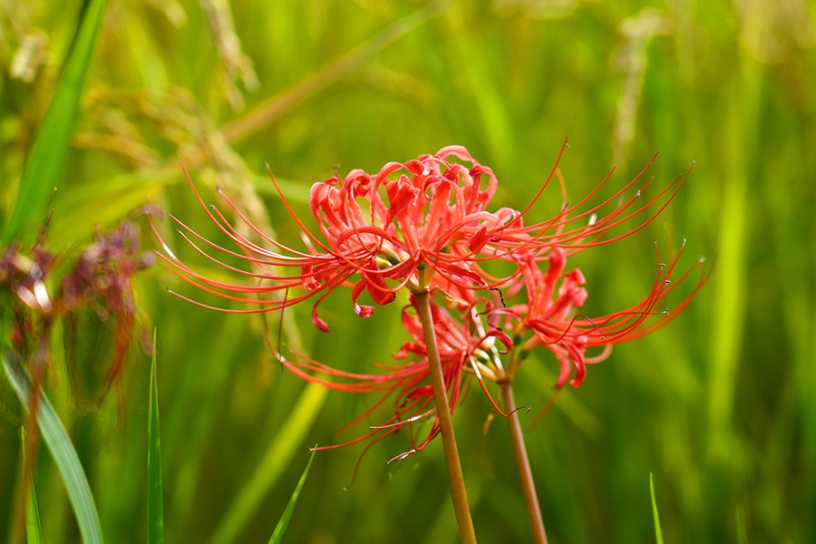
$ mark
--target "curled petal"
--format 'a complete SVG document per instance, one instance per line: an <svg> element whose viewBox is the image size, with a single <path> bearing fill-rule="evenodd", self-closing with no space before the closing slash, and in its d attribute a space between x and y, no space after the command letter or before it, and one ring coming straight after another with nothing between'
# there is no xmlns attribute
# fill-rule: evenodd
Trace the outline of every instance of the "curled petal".
<svg viewBox="0 0 816 544"><path fill-rule="evenodd" d="M329 328L328 324L318 316L317 311L317 303L313 308L311 315L312 322L320 331L324 332L328 332Z"/></svg>
<svg viewBox="0 0 816 544"><path fill-rule="evenodd" d="M362 272L362 280L368 293L377 304L381 305L385 305L394 301L397 295L389 289L383 278L382 274L367 272Z"/></svg>
<svg viewBox="0 0 816 544"><path fill-rule="evenodd" d="M357 300L360 295L366 289L366 281L363 279L353 285L352 296L355 314L365 318L370 317L374 311L374 307L365 305L358 304Z"/></svg>
<svg viewBox="0 0 816 544"><path fill-rule="evenodd" d="M410 207L416 206L417 201L420 191L407 177L403 175L395 182L388 183L386 186L386 192L390 205L387 218L389 222L394 217L404 212Z"/></svg>
<svg viewBox="0 0 816 544"><path fill-rule="evenodd" d="M413 389L406 397L410 399L423 398L433 397L433 390L431 385L425 385L423 386L419 386Z"/></svg>

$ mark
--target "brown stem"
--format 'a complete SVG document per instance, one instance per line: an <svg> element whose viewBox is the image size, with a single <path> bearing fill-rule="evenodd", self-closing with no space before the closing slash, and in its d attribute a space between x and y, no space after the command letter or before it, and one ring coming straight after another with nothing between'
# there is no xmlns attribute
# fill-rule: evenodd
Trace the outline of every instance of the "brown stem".
<svg viewBox="0 0 816 544"><path fill-rule="evenodd" d="M516 408L511 382L507 379L501 382L501 390L506 410L510 413L509 421L510 431L528 513L534 538L535 544L547 544L547 539L529 460Z"/></svg>
<svg viewBox="0 0 816 544"><path fill-rule="evenodd" d="M430 304L430 293L425 291L415 293L420 320L422 324L427 351L438 421L442 437L448 476L451 489L452 500L456 516L461 542L465 544L476 544L476 538L468 502L463 474L459 458L445 384L443 372L434 330Z"/></svg>

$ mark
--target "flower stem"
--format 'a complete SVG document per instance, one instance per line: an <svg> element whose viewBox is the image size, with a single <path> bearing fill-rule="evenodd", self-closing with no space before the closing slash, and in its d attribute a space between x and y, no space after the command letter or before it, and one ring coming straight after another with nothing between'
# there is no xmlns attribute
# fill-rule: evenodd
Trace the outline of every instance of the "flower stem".
<svg viewBox="0 0 816 544"><path fill-rule="evenodd" d="M442 367L437 344L430 304L430 293L426 291L414 292L416 298L419 316L422 325L427 351L433 390L440 430L442 437L448 476L451 489L452 500L456 516L461 542L465 544L476 544L476 538L467 497L464 479L455 438Z"/></svg>
<svg viewBox="0 0 816 544"><path fill-rule="evenodd" d="M522 485L525 500L534 538L535 544L547 544L547 539L528 456L516 408L511 382L508 378L501 382L501 390L506 410L510 413L509 422L511 436Z"/></svg>

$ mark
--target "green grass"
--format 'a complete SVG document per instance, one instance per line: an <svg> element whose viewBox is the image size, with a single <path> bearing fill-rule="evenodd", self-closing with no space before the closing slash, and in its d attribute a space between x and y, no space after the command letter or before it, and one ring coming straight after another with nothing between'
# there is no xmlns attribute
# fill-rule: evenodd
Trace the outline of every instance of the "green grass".
<svg viewBox="0 0 816 544"><path fill-rule="evenodd" d="M75 513L83 543L89 544L102 543L101 529L97 512L87 478L79 458L62 423L47 398L41 394L37 404L37 419L39 431L52 456L65 484L65 488ZM2 361L6 378L10 382L22 405L27 408L32 405L32 385L22 369L4 355ZM32 518L35 506L26 503L26 518Z"/></svg>
<svg viewBox="0 0 816 544"><path fill-rule="evenodd" d="M148 513L147 523L148 527L148 544L162 544L164 540L163 495L161 452L161 446L159 418L158 387L156 357L156 331L154 330L152 346L153 351L150 372L150 391L148 425L148 450L147 454L148 476L148 489L147 493Z"/></svg>
<svg viewBox="0 0 816 544"><path fill-rule="evenodd" d="M34 226L43 221L45 217L44 211L52 191L57 190L63 185L64 174L63 167L68 153L69 139L72 133L101 20L106 6L105 0L93 0L83 13L66 62L50 106L39 127L30 150L27 154L25 166L19 186L16 204L10 217L4 226L2 240L6 244L13 238L21 238L34 230Z"/></svg>
<svg viewBox="0 0 816 544"><path fill-rule="evenodd" d="M625 183L659 150L652 174L658 187L695 165L688 183L659 220L628 240L571 258L588 279L588 316L627 307L649 288L653 244L686 241L686 266L705 254L715 273L690 307L666 328L633 344L617 346L609 360L589 368L585 385L565 392L526 437L550 542L648 542L654 538L653 503L643 483L650 472L659 483L661 528L670 542L808 542L816 539L816 386L816 259L815 186L816 158L816 53L805 32L816 25L812 11L785 18L766 11L742 15L730 3L669 2L644 13L642 2L580 3L557 13L531 2L444 2L427 7L417 1L312 3L232 1L235 32L261 84L251 93L225 69L241 57L220 57L200 2L179 1L186 18L170 20L149 2L131 5L91 2L85 16L95 18L99 35L73 43L82 2L50 3L9 15L49 37L49 60L31 83L7 77L0 82L0 231L31 248L51 207L54 212L43 243L66 256L92 238L95 227L133 218L142 228L146 248L154 244L142 211L145 206L169 211L209 238L219 239L186 185L178 163L184 162L206 202L217 202L216 184L232 194L280 239L297 245L298 232L266 178L267 162L300 215L310 217L306 199L310 184L358 167L370 170L454 143L464 145L499 176L498 204L521 207L535 194L567 136L571 146L561 164L571 202L577 202L617 163L611 186ZM134 344L119 384L100 401L100 387L109 359L113 325L101 319L82 319L75 344L61 324L55 325L44 387L85 471L107 542L144 541L156 526L148 507L148 429L154 405L161 408L161 467L164 535L168 542L267 541L298 483L312 445L338 443L356 435L337 432L372 400L314 389L279 367L266 344L277 345L278 319L221 314L197 308L167 294L167 287L194 294L160 266L139 275L134 283L141 326L158 331L158 389L150 393L150 358ZM450 540L456 533L439 443L402 463L384 464L409 443L402 433L371 448L347 492L363 445L316 454L285 535L290 542L417 542ZM483 433L490 407L475 387L454 416L478 536L483 543L523 540L529 534L504 424L497 420ZM379 309L369 321L353 317L349 297L340 293L325 302L320 315L333 326L327 335L313 330L308 306L288 309L284 317L282 347L358 372L386 362L402 341L398 306ZM6 380L0 382L0 535L10 535L24 409ZM59 470L41 447L34 473L43 542L78 542L81 532L68 505ZM521 423L531 423L550 397L558 366L544 351L526 360L515 388L517 403L533 407ZM2 25L0 63L8 69L28 27ZM186 261L209 271L213 267L174 236L170 221L156 215L157 227ZM58 99L68 79L67 51L82 47L88 74L72 79L69 98ZM543 218L560 208L562 195L554 184L533 214ZM246 106L235 111L226 97L237 88ZM618 112L626 96L634 100L634 110ZM52 186L61 187L43 214ZM80 361L77 376L65 359ZM615 136L630 128L631 141Z"/></svg>
<svg viewBox="0 0 816 544"><path fill-rule="evenodd" d="M312 450L312 453L295 490L280 519L269 541L269 544L280 544L283 540L284 535L295 509L297 501L304 486L316 452Z"/></svg>
<svg viewBox="0 0 816 544"><path fill-rule="evenodd" d="M659 517L659 513L657 503L655 496L655 492L653 475L650 472L650 487L651 501L653 513L653 517L655 533L655 539L657 544L664 544L663 535L662 531Z"/></svg>
<svg viewBox="0 0 816 544"><path fill-rule="evenodd" d="M42 544L42 530L37 502L36 495L36 488L33 484L33 479L31 479L26 487L25 524L26 538L27 544ZM26 449L25 445L26 437L26 432L21 432L21 459L25 459L25 453ZM29 474L26 477L33 478L33 475Z"/></svg>

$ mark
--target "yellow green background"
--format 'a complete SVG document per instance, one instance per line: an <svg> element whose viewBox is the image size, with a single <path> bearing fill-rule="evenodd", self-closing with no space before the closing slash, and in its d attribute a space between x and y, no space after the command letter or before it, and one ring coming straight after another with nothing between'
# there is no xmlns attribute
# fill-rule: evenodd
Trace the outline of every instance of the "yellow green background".
<svg viewBox="0 0 816 544"><path fill-rule="evenodd" d="M586 252L570 260L588 276L588 315L609 313L637 302L650 288L654 244L687 243L682 268L705 256L714 274L682 316L654 335L615 349L607 362L590 367L584 386L566 391L526 437L550 543L651 542L654 538L648 475L653 474L665 543L812 542L816 535L816 246L816 55L816 7L804 0L617 2L502 0L474 2L358 1L108 1L52 207L46 243L67 253L92 239L95 228L131 218L142 226L145 247L156 246L143 215L145 207L170 211L208 237L218 238L185 183L179 163L184 162L207 202L216 202L215 185L232 192L255 221L295 246L299 235L265 175L268 162L300 216L307 217L310 184L357 167L373 172L388 161L404 161L450 144L464 145L499 177L497 204L522 208L544 181L566 136L571 144L560 166L573 203L593 189L615 164L611 188L627 183L656 152L661 153L650 172L660 188L695 164L687 184L657 221L625 241ZM308 448L355 437L334 434L374 400L310 387L277 366L265 341L276 342L278 317L227 315L198 308L166 293L167 286L197 296L159 265L137 277L136 292L144 331L156 329L167 542L260 542L268 539L308 460ZM405 461L387 465L384 460L409 448L408 437L401 435L376 444L361 461L354 484L346 490L364 446L317 453L284 541L308 543L454 542L457 536L439 442ZM56 328L46 389L73 439L89 478L107 542L142 542L146 535L146 470L149 357L135 344L120 383L99 405L95 400L110 358L111 325L89 315L76 345L85 391L70 391L60 327ZM0 223L11 217L26 156L49 105L82 9L82 2L4 2L0 8ZM454 417L479 542L526 542L530 536L506 427L475 387ZM402 340L398 304L378 310L370 321L354 317L348 293L336 293L320 314L333 327L327 335L313 330L309 305L286 310L282 343L327 363L359 371L389 359ZM0 387L0 535L8 535L17 471L22 408L5 381ZM76 542L79 536L58 475L42 447L35 481L46 542ZM516 383L516 401L533 409L521 417L531 422L553 393L558 363L544 351L526 361ZM157 222L184 260L213 276L229 277L173 238L169 221ZM562 205L559 189L552 186L534 213L543 219Z"/></svg>

